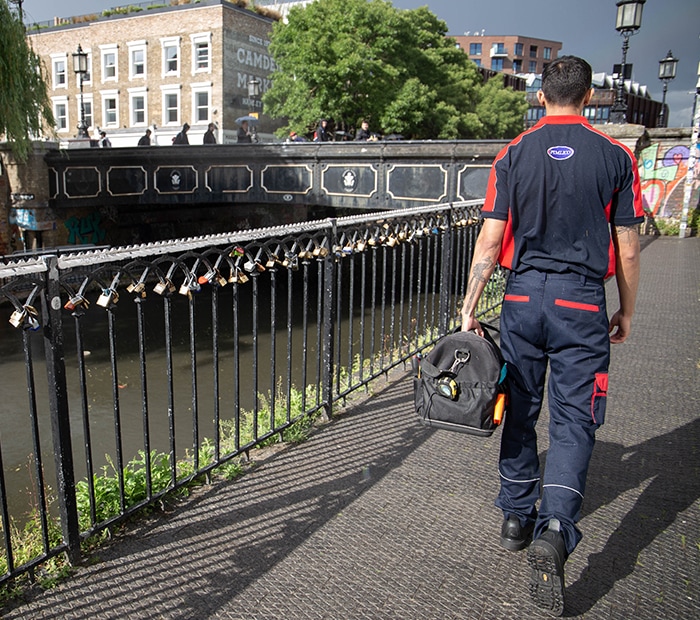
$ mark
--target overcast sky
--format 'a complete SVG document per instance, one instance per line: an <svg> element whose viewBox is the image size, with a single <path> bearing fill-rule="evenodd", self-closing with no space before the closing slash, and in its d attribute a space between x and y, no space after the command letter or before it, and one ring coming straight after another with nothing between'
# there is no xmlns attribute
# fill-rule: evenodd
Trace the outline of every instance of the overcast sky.
<svg viewBox="0 0 700 620"><path fill-rule="evenodd" d="M395 7L405 9L426 6L447 24L449 33L455 35L485 31L489 35L521 35L563 42L562 54L573 54L588 59L595 72L612 72L612 65L621 61L623 38L615 31L616 0L392 0ZM660 101L662 96L662 84L658 78L658 63L670 49L679 60L677 77L669 86L666 100L670 108L669 126L690 126L700 58L700 0L646 0L641 29L630 40L627 62L633 64L633 79L647 86L653 98ZM27 23L49 20L56 16L62 17L98 12L106 8L128 5L128 0L22 0Z"/></svg>

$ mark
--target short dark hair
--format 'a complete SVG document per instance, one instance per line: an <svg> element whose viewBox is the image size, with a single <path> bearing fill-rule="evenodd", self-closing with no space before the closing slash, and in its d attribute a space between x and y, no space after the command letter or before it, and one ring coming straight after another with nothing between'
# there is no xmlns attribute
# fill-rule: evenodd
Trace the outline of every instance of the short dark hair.
<svg viewBox="0 0 700 620"><path fill-rule="evenodd" d="M591 87L592 77L592 70L590 65L583 59L573 56L562 56L546 66L542 74L542 84L541 88L547 102L558 106L575 105L580 105Z"/></svg>

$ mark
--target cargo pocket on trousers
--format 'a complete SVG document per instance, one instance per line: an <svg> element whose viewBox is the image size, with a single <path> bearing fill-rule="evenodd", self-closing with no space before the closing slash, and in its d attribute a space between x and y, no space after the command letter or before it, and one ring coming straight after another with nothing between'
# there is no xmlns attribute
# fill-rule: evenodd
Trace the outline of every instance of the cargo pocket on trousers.
<svg viewBox="0 0 700 620"><path fill-rule="evenodd" d="M591 403L591 416L594 423L601 426L604 422L607 397L608 383L608 373L596 373L595 377L593 393Z"/></svg>

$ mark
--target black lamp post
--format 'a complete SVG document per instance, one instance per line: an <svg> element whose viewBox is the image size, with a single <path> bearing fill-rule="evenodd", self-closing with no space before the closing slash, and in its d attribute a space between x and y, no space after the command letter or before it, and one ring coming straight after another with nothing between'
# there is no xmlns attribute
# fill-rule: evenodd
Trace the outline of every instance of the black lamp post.
<svg viewBox="0 0 700 620"><path fill-rule="evenodd" d="M78 129L78 138L85 139L89 139L88 128L85 118L85 112L83 96L83 80L84 76L88 71L88 54L82 50L80 43L76 52L72 54L73 58L73 69L76 75L79 76L80 94L80 108L81 114L80 121L77 127Z"/></svg>
<svg viewBox="0 0 700 620"><path fill-rule="evenodd" d="M252 77L248 82L248 87L249 105L250 115L253 116L253 111L255 100L260 94L260 85L261 83L259 79ZM254 124L252 124L251 129L252 138L253 142L258 142L257 130Z"/></svg>
<svg viewBox="0 0 700 620"><path fill-rule="evenodd" d="M663 83L662 107L659 115L658 126L661 127L667 127L668 121L666 113L666 95L669 82L675 78L678 61L678 59L674 57L670 49L665 58L659 61L659 78Z"/></svg>
<svg viewBox="0 0 700 620"><path fill-rule="evenodd" d="M624 38L622 49L622 61L620 67L620 71L617 80L617 92L615 101L612 107L611 116L611 122L623 125L626 121L626 116L627 106L624 91L624 85L626 57L629 45L629 39L641 26L643 6L647 0L619 0L616 4L617 8L616 29Z"/></svg>

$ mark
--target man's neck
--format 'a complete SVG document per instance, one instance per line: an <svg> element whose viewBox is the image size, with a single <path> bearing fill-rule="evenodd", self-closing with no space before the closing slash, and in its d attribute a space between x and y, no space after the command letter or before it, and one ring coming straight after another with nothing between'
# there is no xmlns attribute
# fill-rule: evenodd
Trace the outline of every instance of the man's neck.
<svg viewBox="0 0 700 620"><path fill-rule="evenodd" d="M545 106L547 116L582 116L583 108L579 106L558 106L547 104Z"/></svg>

